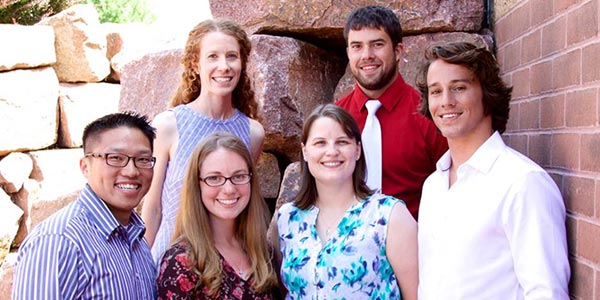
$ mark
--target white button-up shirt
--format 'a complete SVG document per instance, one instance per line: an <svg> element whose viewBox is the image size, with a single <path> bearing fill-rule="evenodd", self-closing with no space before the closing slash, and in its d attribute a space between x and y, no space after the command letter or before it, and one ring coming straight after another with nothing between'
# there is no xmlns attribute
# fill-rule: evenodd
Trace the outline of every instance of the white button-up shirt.
<svg viewBox="0 0 600 300"><path fill-rule="evenodd" d="M553 180L542 168L526 157L505 145L497 131L458 169L456 182L449 188L449 174L451 159L448 151L437 163L437 170L425 181L419 212L419 300L444 299L484 299L488 300L525 299L568 299L568 284L570 273L565 227L565 207L560 193Z"/></svg>

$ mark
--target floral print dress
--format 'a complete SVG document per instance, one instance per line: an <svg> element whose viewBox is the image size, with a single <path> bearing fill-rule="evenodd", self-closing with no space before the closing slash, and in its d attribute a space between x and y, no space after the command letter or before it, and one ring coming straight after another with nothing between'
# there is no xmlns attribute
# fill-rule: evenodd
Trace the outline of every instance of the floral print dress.
<svg viewBox="0 0 600 300"><path fill-rule="evenodd" d="M384 299L401 299L400 290L394 273L386 256L386 243L388 222L393 206L401 201L393 197L379 194L375 194L364 200L354 204L348 209L338 225L337 231L329 240L322 244L316 229L316 220L320 210L314 206L305 210L299 209L291 203L284 204L279 210L277 220L280 248L283 255L281 271L282 280L288 291L286 299L331 299L335 300Z"/></svg>
<svg viewBox="0 0 600 300"><path fill-rule="evenodd" d="M187 253L187 247L184 242L179 242L167 250L163 257L160 267L157 283L158 299L183 300L201 300L208 299L231 300L269 300L274 299L270 293L256 293L251 286L251 278L247 281L241 278L222 256L219 257L224 271L223 280L216 297L210 297L205 289L199 291L194 288L199 278L191 269Z"/></svg>

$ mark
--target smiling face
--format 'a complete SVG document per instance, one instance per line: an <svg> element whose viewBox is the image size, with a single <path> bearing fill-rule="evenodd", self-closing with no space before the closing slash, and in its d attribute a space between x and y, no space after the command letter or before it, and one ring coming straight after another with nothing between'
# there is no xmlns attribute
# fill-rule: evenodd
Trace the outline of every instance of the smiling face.
<svg viewBox="0 0 600 300"><path fill-rule="evenodd" d="M225 184L221 186L212 187L201 181L200 186L202 201L209 213L209 217L213 223L219 220L235 220L244 210L247 206L249 202L251 194L251 187L250 183L235 185L230 180L226 180ZM229 177L241 174L249 174L249 168L244 158L235 152L224 148L220 148L207 155L202 164L199 171L201 179L210 176L220 176Z"/></svg>
<svg viewBox="0 0 600 300"><path fill-rule="evenodd" d="M234 37L220 32L209 32L202 39L200 48L199 69L201 81L202 92L219 96L231 96L239 81L242 68L242 62L240 52L240 46Z"/></svg>
<svg viewBox="0 0 600 300"><path fill-rule="evenodd" d="M360 156L361 147L357 142L346 134L340 124L332 118L324 117L320 117L313 122L305 143L302 144L302 150L304 158L307 162L309 171L317 183L317 185L326 183L339 185L346 184L353 184L352 178L356 163Z"/></svg>
<svg viewBox="0 0 600 300"><path fill-rule="evenodd" d="M153 169L137 168L131 159L125 167L116 167L107 165L104 158L92 157L85 157L80 160L80 167L91 188L105 203L121 224L128 224L132 210L136 207L149 188L153 173ZM88 153L120 153L133 157L152 156L152 152L150 142L140 129L122 126L102 132L89 143Z"/></svg>
<svg viewBox="0 0 600 300"><path fill-rule="evenodd" d="M483 104L483 94L481 85L471 70L461 65L451 64L439 59L429 65L427 76L427 89L430 113L434 122L443 135L447 138L449 143L462 142L472 144L482 144L492 133L491 116L485 114Z"/></svg>
<svg viewBox="0 0 600 300"><path fill-rule="evenodd" d="M398 63L402 48L402 44L394 45L385 30L366 27L360 30L349 30L348 37L347 54L349 59L349 63L352 74L363 91L368 96L372 98L377 98L394 82L398 75Z"/></svg>

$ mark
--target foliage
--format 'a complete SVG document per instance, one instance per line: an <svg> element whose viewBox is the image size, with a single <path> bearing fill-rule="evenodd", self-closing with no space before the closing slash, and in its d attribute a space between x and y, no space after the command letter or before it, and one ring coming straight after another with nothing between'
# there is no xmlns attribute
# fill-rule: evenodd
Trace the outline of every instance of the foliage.
<svg viewBox="0 0 600 300"><path fill-rule="evenodd" d="M9 1L9 4L0 8L0 23L7 24L13 24L32 25L40 21L42 18L53 15L77 3L79 0L19 0L17 1Z"/></svg>
<svg viewBox="0 0 600 300"><path fill-rule="evenodd" d="M91 3L95 5L98 12L101 24L109 22L114 23L143 22L149 23L155 20L155 15L149 10L147 0L85 0L85 3Z"/></svg>

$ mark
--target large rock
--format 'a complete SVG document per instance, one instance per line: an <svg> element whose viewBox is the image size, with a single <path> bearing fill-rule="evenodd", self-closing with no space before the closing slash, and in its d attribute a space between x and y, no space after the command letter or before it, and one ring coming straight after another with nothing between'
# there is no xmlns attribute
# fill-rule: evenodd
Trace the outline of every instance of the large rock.
<svg viewBox="0 0 600 300"><path fill-rule="evenodd" d="M264 150L278 153L285 156L290 160L299 160L301 129L304 117L310 113L313 108L319 104L331 102L335 86L344 71L345 63L344 59L308 43L290 38L261 35L253 35L251 39L253 47L248 68L248 76L252 78L256 98L259 103L267 138L264 145Z"/></svg>
<svg viewBox="0 0 600 300"><path fill-rule="evenodd" d="M407 61L400 60L400 72L406 82L416 88L416 77L420 67L424 62L423 53L430 45L440 43L455 41L461 41L470 42L483 47L487 47L491 49L493 43L491 35L485 35L457 32L451 33L443 33L423 34L415 36L410 36L403 38L404 52L403 58ZM355 82L349 67L347 66L346 72L339 82L335 89L334 98L336 100L352 91Z"/></svg>
<svg viewBox="0 0 600 300"><path fill-rule="evenodd" d="M19 229L12 243L13 247L19 247L27 235L31 228L31 218L29 218L30 208L29 203L29 199L33 200L37 199L41 188L41 183L33 179L27 179L24 183L21 189L16 193L11 195L11 199L15 205L17 205L23 212L19 225Z"/></svg>
<svg viewBox="0 0 600 300"><path fill-rule="evenodd" d="M212 14L216 18L228 18L234 20L242 25L251 33L261 33L300 37L318 43L339 43L342 38L342 31L347 17L353 9L363 6L375 4L373 1L361 0L356 1L344 0L324 1L312 0L293 2L277 0L239 0L225 1L209 0ZM483 0L433 0L425 1L401 0L376 3L394 11L400 19L403 30L409 34L440 31L479 31L483 20Z"/></svg>
<svg viewBox="0 0 600 300"><path fill-rule="evenodd" d="M19 190L32 172L33 164L31 157L29 155L18 152L13 152L0 160L0 185L4 190L6 192L10 194L15 193Z"/></svg>
<svg viewBox="0 0 600 300"><path fill-rule="evenodd" d="M42 20L39 25L51 25L54 29L56 37L55 42L57 61L54 67L61 82L99 82L109 75L110 71L110 64L106 56L106 37L100 25L98 14L95 8L92 4L82 5L73 6L55 15Z"/></svg>
<svg viewBox="0 0 600 300"><path fill-rule="evenodd" d="M263 197L269 199L275 199L277 196L281 175L278 164L277 158L272 154L263 152L260 156L258 161L256 164L256 172L260 179L260 183L261 191Z"/></svg>
<svg viewBox="0 0 600 300"><path fill-rule="evenodd" d="M0 24L0 42L2 45L2 55L0 55L0 71L4 71L17 69L32 68L54 64L56 59L54 44L54 29L50 26L26 26L6 24Z"/></svg>
<svg viewBox="0 0 600 300"><path fill-rule="evenodd" d="M10 299L11 292L12 288L13 278L13 273L14 265L16 261L17 257L17 253L11 253L6 256L4 263L1 264L0 269L0 295L4 295L2 299Z"/></svg>
<svg viewBox="0 0 600 300"><path fill-rule="evenodd" d="M4 261L4 257L9 253L11 246L13 240L16 235L19 228L19 222L23 212L20 208L13 203L8 195L4 191L0 189L0 265Z"/></svg>
<svg viewBox="0 0 600 300"><path fill-rule="evenodd" d="M58 143L60 147L67 148L79 147L82 146L82 136L85 126L94 120L107 114L118 112L118 108L121 86L117 84L103 83L81 83L77 84L61 83L60 88L59 106L60 108L60 123Z"/></svg>
<svg viewBox="0 0 600 300"><path fill-rule="evenodd" d="M0 156L16 151L40 149L55 144L57 137L57 115L59 83L54 70L50 67L26 70L17 70L6 72L0 72L0 126L3 130L0 140Z"/></svg>
<svg viewBox="0 0 600 300"><path fill-rule="evenodd" d="M47 150L31 152L30 154L34 161L34 169L30 177L40 183L40 190L34 193L30 193L27 200L30 229L58 210L74 200L87 181L81 172L79 165L79 161L83 154L82 149L58 149L56 150Z"/></svg>
<svg viewBox="0 0 600 300"><path fill-rule="evenodd" d="M180 62L183 53L181 49L172 49L146 55L127 64L123 69L121 76L121 92L119 106L119 111L130 110L134 110L147 115L152 118L158 113L165 110L180 81L180 77L183 70L183 67Z"/></svg>

